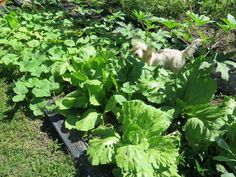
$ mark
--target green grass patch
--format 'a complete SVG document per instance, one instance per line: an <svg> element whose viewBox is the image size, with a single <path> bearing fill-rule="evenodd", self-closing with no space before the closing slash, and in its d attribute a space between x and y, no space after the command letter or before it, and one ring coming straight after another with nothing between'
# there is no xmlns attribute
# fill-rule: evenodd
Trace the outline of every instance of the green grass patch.
<svg viewBox="0 0 236 177"><path fill-rule="evenodd" d="M24 108L20 107L19 109L15 107L8 104L10 99L8 94L9 86L2 78L0 81L0 96L1 100L0 105L0 170L0 176L46 176L50 177L53 176L75 176L76 170L72 159L68 153L61 151L61 146L56 139L56 142L48 136L47 132L52 131L49 126L43 121L38 119L32 120L33 117L28 117L24 111Z"/></svg>

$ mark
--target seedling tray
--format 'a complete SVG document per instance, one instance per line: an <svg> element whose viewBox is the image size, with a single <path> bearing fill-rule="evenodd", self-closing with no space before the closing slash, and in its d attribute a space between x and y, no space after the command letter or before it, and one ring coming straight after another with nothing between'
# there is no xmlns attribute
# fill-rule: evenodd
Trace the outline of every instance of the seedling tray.
<svg viewBox="0 0 236 177"><path fill-rule="evenodd" d="M111 177L110 170L108 168L104 167L95 167L91 164L86 155L86 151L88 146L86 142L81 138L77 132L69 132L65 129L63 124L65 119L64 117L58 114L54 111L45 111L46 116L50 121L60 137L66 146L71 155L75 160L76 164L78 165L79 171L81 177Z"/></svg>

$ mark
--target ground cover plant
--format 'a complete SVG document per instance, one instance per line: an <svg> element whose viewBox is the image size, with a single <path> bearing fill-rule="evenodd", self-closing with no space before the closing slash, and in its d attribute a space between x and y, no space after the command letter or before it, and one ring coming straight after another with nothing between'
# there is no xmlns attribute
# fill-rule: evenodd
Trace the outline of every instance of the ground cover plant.
<svg viewBox="0 0 236 177"><path fill-rule="evenodd" d="M0 176L66 176L75 176L77 171L72 160L69 155L61 151L61 147L58 141L53 141L46 132L52 132L52 127L50 131L50 124L47 125L45 120L39 119L32 119L32 116L27 115L23 105L11 105L7 104L11 101L12 92L11 92L13 84L9 84L10 79L8 74L8 78L3 78L6 74L1 66L0 69L1 74L0 85L1 85L0 92L1 101L0 106L0 145Z"/></svg>
<svg viewBox="0 0 236 177"><path fill-rule="evenodd" d="M187 11L183 19L177 20L166 18L135 10L129 16L136 20L131 20L121 11L114 9L108 10L103 7L109 4L90 2L73 1L73 3L63 3L58 6L49 6L45 9L39 8L35 14L33 9L18 9L12 12L11 8L2 11L0 21L1 30L0 37L0 63L10 70L16 70L18 74L14 79L14 93L13 102L27 102L34 115L43 115L44 108L53 109L65 117L65 127L69 130L78 130L89 145L87 154L93 165L108 165L114 176L140 177L175 176L188 176L192 173L196 176L234 176L236 163L235 135L236 127L236 101L234 96L224 95L217 90L217 83L212 77L212 72L217 71L226 82L229 78L229 73L233 71L236 66L229 58L235 56L235 52L226 53L225 51L215 49L217 44L227 35L232 35L236 27L236 21L234 16L229 14L216 21L205 15L197 14L191 11ZM132 45L138 40L142 40L157 50L168 47L182 49L197 36L203 40L203 44L195 58L190 59L186 65L179 73L175 74L160 67L151 67L134 56L131 51ZM51 108L46 105L52 97L55 103ZM211 34L205 31L206 28L212 30Z"/></svg>

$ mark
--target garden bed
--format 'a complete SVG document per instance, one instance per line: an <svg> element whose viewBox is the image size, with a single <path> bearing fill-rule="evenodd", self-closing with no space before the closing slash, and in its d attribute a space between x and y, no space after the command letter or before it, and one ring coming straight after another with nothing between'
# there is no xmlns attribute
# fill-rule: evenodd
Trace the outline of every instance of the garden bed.
<svg viewBox="0 0 236 177"><path fill-rule="evenodd" d="M1 65L16 72L14 79L14 94L12 101L16 103L21 102L27 103L35 116L43 115L45 109L57 111L47 111L46 115L78 164L84 176L122 176L129 177L137 176L160 177L197 175L208 176L227 175L235 172L235 163L236 151L235 147L236 117L235 81L235 62L227 60L235 55L227 53L222 45L222 38L232 33L236 28L236 18L230 14L219 19L211 19L205 15L199 15L191 11L186 12L183 19L176 19L159 17L136 10L130 14L126 14L114 8L105 8L107 4L80 2L68 3L59 6L47 5L47 11L42 8L35 13L30 9L21 9L1 11L0 56ZM177 72L173 72L165 66L159 65L154 67L136 57L131 49L139 42L149 46L154 51L158 52L162 49L167 48L190 51L187 58L182 54L180 59L184 66ZM56 97L55 104L48 106L48 100ZM201 46L197 49L197 45L190 44L194 41L201 42ZM192 56L192 50L197 50L196 56ZM209 34L208 27L214 32ZM143 49L145 53L150 50Z"/></svg>

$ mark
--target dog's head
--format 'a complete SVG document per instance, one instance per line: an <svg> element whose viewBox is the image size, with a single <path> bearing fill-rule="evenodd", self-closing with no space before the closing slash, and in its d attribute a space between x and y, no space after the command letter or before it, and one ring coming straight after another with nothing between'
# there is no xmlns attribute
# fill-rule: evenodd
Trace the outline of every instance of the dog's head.
<svg viewBox="0 0 236 177"><path fill-rule="evenodd" d="M137 44L133 46L135 47L132 48L132 52L140 58L143 58L144 54L148 48L146 44L141 42L137 42L139 43L135 43Z"/></svg>

